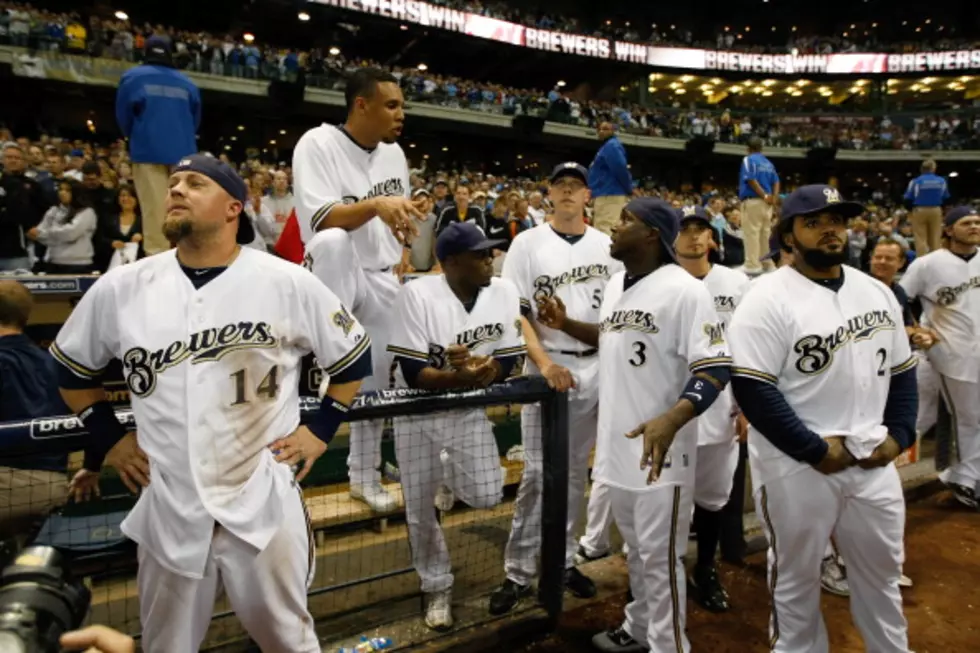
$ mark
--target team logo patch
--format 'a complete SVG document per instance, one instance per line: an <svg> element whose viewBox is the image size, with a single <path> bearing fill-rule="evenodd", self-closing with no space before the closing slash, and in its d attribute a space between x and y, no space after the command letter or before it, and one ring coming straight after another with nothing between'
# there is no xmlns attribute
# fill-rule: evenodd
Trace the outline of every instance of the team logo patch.
<svg viewBox="0 0 980 653"><path fill-rule="evenodd" d="M515 320L514 325L517 335L519 338L523 336L523 331L522 320L519 318Z"/></svg>
<svg viewBox="0 0 980 653"><path fill-rule="evenodd" d="M725 331L725 327L724 323L719 322L717 323L704 323L702 326L702 331L709 340L709 346L719 346L724 344L725 340L724 335Z"/></svg>
<svg viewBox="0 0 980 653"><path fill-rule="evenodd" d="M587 283L593 280L608 280L610 276L608 266L600 264L589 265L576 267L569 271L553 277L548 275L540 275L534 281L534 290L533 297L537 302L554 296L561 287L574 284Z"/></svg>
<svg viewBox="0 0 980 653"><path fill-rule="evenodd" d="M653 314L643 310L620 310L614 312L608 317L602 320L599 326L600 332L621 333L625 331L636 331L655 335L659 330Z"/></svg>
<svg viewBox="0 0 980 653"><path fill-rule="evenodd" d="M332 323L337 327L343 331L345 337L349 336L356 323L344 305L339 310L333 313L331 317Z"/></svg>
<svg viewBox="0 0 980 653"><path fill-rule="evenodd" d="M247 349L274 349L280 344L271 327L267 322L240 322L193 333L187 341L176 341L164 348L151 352L141 347L132 347L121 357L127 385L131 393L141 398L150 395L155 388L158 375L188 360L193 364L216 362L229 353Z"/></svg>
<svg viewBox="0 0 980 653"><path fill-rule="evenodd" d="M838 190L834 188L828 187L823 190L827 204L833 204L840 203L843 201Z"/></svg>
<svg viewBox="0 0 980 653"><path fill-rule="evenodd" d="M714 297L714 303L717 312L733 312L736 307L735 297L719 295Z"/></svg>
<svg viewBox="0 0 980 653"><path fill-rule="evenodd" d="M834 332L828 335L808 335L801 338L794 344L793 350L798 356L795 366L798 371L806 375L814 375L822 373L832 364L835 352L850 342L859 342L869 340L881 331L890 331L895 329L896 325L890 313L884 310L875 310L848 319L846 325L839 326Z"/></svg>

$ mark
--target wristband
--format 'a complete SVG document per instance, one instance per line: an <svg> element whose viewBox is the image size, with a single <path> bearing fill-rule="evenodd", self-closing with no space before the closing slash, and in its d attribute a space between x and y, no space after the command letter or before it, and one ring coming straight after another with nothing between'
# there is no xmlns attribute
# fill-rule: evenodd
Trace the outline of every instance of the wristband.
<svg viewBox="0 0 980 653"><path fill-rule="evenodd" d="M689 380L680 398L681 399L686 399L693 404L695 411L695 415L701 415L713 404L720 394L721 390L708 380L693 375Z"/></svg>
<svg viewBox="0 0 980 653"><path fill-rule="evenodd" d="M84 469L94 472L100 471L105 457L115 444L119 442L127 433L126 429L117 419L113 407L104 399L93 404L79 413L78 417L88 433L85 441L84 460L83 465Z"/></svg>
<svg viewBox="0 0 980 653"><path fill-rule="evenodd" d="M329 396L325 396L321 401L319 410L316 412L307 426L313 434L327 444L332 441L340 425L347 421L349 407Z"/></svg>

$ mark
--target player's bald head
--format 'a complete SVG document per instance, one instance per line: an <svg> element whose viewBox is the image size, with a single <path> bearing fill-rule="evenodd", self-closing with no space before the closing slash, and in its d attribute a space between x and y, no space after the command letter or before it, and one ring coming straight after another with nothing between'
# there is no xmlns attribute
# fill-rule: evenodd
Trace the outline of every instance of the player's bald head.
<svg viewBox="0 0 980 653"><path fill-rule="evenodd" d="M0 327L22 331L26 326L33 307L33 298L27 288L19 282L12 280L0 280Z"/></svg>

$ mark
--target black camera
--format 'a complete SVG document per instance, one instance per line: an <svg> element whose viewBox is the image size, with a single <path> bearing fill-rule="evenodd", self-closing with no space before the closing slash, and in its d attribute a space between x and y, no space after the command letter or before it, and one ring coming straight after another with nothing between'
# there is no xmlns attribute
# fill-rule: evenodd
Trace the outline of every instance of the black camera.
<svg viewBox="0 0 980 653"><path fill-rule="evenodd" d="M79 628L84 619L90 604L91 593L81 582L74 580L63 565L62 557L56 549L45 546L34 546L23 549L0 574L0 653L57 653L61 650L58 641L63 632Z"/></svg>

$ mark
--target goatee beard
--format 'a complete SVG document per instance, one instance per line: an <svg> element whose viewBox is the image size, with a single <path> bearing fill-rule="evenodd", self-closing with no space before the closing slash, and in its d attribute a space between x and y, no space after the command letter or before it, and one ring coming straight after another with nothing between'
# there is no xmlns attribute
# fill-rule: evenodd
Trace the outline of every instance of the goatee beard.
<svg viewBox="0 0 980 653"><path fill-rule="evenodd" d="M817 249L804 249L797 247L799 253L806 264L811 267L818 270L826 270L835 266L842 265L847 262L849 257L847 250L842 248L841 252L827 252Z"/></svg>
<svg viewBox="0 0 980 653"><path fill-rule="evenodd" d="M163 227L163 235L172 243L176 243L192 234L193 228L191 221L187 219L177 219L175 220L165 220Z"/></svg>

